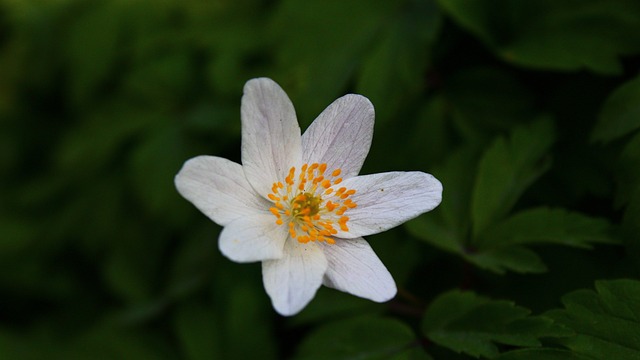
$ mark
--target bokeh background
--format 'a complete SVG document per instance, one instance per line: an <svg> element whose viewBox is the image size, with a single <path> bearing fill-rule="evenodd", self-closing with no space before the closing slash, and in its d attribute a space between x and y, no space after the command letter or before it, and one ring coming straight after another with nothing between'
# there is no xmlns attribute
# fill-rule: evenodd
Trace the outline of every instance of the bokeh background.
<svg viewBox="0 0 640 360"><path fill-rule="evenodd" d="M638 278L640 206L640 82L640 2L633 0L310 0L306 1L228 0L3 0L0 4L0 359L448 359L491 358L512 359L639 359L640 286L631 279ZM172 180L184 161L201 153L240 160L240 97L245 81L262 75L275 79L292 98L303 130L333 100L349 92L367 96L377 109L374 142L362 173L417 169L432 173L444 183L444 201L438 209L396 229L367 238L399 284L399 295L387 304L376 304L323 287L305 311L289 319L276 315L262 286L260 264L236 264L221 256L216 246L220 229L177 194ZM581 304L582 313L572 313L572 304Z"/></svg>

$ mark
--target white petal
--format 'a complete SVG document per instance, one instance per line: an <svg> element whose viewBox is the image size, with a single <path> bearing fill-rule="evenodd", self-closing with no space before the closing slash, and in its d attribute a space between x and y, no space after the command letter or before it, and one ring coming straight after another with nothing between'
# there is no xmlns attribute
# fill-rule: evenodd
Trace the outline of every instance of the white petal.
<svg viewBox="0 0 640 360"><path fill-rule="evenodd" d="M241 107L242 131L242 163L247 179L257 192L266 197L275 181L284 181L291 166L299 164L301 157L301 141L300 130L293 105L281 87L270 79L264 78L250 80L245 84Z"/></svg>
<svg viewBox="0 0 640 360"><path fill-rule="evenodd" d="M336 244L322 244L329 264L324 280L325 285L351 294L378 302L388 301L396 295L397 289L394 281L391 275L367 242L363 238L345 239L336 238Z"/></svg>
<svg viewBox="0 0 640 360"><path fill-rule="evenodd" d="M202 212L217 224L224 226L237 218L262 211L267 212L270 204L256 193L246 179L242 167L238 164L223 158L208 156L200 156L191 159L186 162L175 178L175 185L181 195L192 203Z"/></svg>
<svg viewBox="0 0 640 360"><path fill-rule="evenodd" d="M359 95L349 94L336 100L319 115L302 136L303 162L308 163L326 163L330 171L341 167L343 179L356 176L359 172L369 151L372 139L375 113L373 106L367 98Z"/></svg>
<svg viewBox="0 0 640 360"><path fill-rule="evenodd" d="M266 261L262 262L263 282L267 293L270 297L273 305L277 312L285 316L294 315L303 309L311 300L322 283L323 277L327 268L327 260L319 245L313 242L303 244L293 239L288 238L283 259Z"/></svg>
<svg viewBox="0 0 640 360"><path fill-rule="evenodd" d="M356 190L355 194L350 197L358 206L353 209L349 209L344 215L349 217L348 225L349 231L345 232L340 231L334 236L344 238L353 238L378 233L397 226L423 213L431 210L440 204L442 195L442 185L436 178L429 174L421 172L389 172L346 179L341 185L347 188Z"/></svg>
<svg viewBox="0 0 640 360"><path fill-rule="evenodd" d="M287 227L275 224L275 217L271 214L257 214L250 216L239 218L224 227L219 239L219 247L222 253L231 260L238 262L251 262L278 259L282 257L284 252L284 247L288 234Z"/></svg>

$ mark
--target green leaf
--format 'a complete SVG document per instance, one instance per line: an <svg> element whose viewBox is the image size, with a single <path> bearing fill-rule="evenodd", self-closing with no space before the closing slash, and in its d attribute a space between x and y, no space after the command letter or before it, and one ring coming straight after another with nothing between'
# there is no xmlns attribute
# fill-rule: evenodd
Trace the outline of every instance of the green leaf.
<svg viewBox="0 0 640 360"><path fill-rule="evenodd" d="M463 147L452 153L447 159L442 167L434 169L433 173L442 183L446 185L442 202L436 211L440 213L444 224L455 233L455 237L462 243L468 238L471 226L469 216L469 211L472 195L474 178L476 177L476 170L478 158L477 150L471 147Z"/></svg>
<svg viewBox="0 0 640 360"><path fill-rule="evenodd" d="M499 137L485 152L479 163L477 177L474 166L478 153L472 148L463 148L451 155L442 167L434 169L433 173L446 185L442 203L438 209L428 215L419 217L407 223L408 230L414 235L446 251L458 254L479 267L502 274L508 270L524 273L544 273L547 269L541 258L526 246L538 244L553 244L587 248L593 243L616 243L609 233L610 225L608 221L559 208L534 208L525 210L510 216L508 214L519 197L549 166L547 155L555 134L550 122L544 119L525 126L516 128L507 139ZM469 235L469 207L476 227L474 233ZM474 188L473 178L477 178Z"/></svg>
<svg viewBox="0 0 640 360"><path fill-rule="evenodd" d="M418 113L414 116L409 116L405 123L396 121L390 127L395 127L400 134L393 137L394 144L400 144L405 145L397 148L400 150L405 149L404 153L399 154L407 164L406 166L412 168L415 166L415 155L420 153L420 163L424 164L423 169L432 172L435 164L438 164L450 154L455 142L449 114L450 112L450 103L442 96L435 96L427 101L423 101L419 108ZM404 165L397 158L392 160L399 165Z"/></svg>
<svg viewBox="0 0 640 360"><path fill-rule="evenodd" d="M599 141L611 141L630 132L640 128L640 76L627 82L614 91L608 98L603 106L599 117L598 122L593 130L592 139Z"/></svg>
<svg viewBox="0 0 640 360"><path fill-rule="evenodd" d="M15 359L34 360L46 358L55 359L60 358L61 349L63 348L62 344L57 343L50 338L41 333L27 334L22 331L17 331L14 329L5 328L4 325L0 330L0 353L4 358L11 359Z"/></svg>
<svg viewBox="0 0 640 360"><path fill-rule="evenodd" d="M175 51L171 53L161 53L162 55L154 54L155 57L148 59L143 59L139 64L135 64L135 66L125 79L125 89L121 91L131 97L136 98L144 99L156 104L160 108L168 108L174 106L180 106L190 95L193 86L191 57L189 53L185 51Z"/></svg>
<svg viewBox="0 0 640 360"><path fill-rule="evenodd" d="M225 359L277 359L277 349L276 334L273 330L275 325L273 321L273 311L261 283L257 281L252 283L245 281L239 283L236 277L232 286L221 287L219 282L212 282L213 286L212 291L218 292L222 289L226 289L225 297L226 304L223 321L224 325L224 330ZM228 273L224 272L222 276L228 277Z"/></svg>
<svg viewBox="0 0 640 360"><path fill-rule="evenodd" d="M464 254L468 240L470 229L469 211L471 195L478 157L478 151L472 147L462 147L451 153L442 165L435 168L432 172L445 186L442 202L435 210L406 223L406 227L414 236L446 251L460 254Z"/></svg>
<svg viewBox="0 0 640 360"><path fill-rule="evenodd" d="M445 227L438 223L435 219L424 216L408 221L405 225L409 232L416 237L429 243L443 250L455 253L460 253L463 251L459 242L459 238L455 234L452 229Z"/></svg>
<svg viewBox="0 0 640 360"><path fill-rule="evenodd" d="M499 32L496 28L497 21L495 21L498 15L492 15L497 9L499 13L509 2L504 0L495 1L492 8L488 1L477 1L449 0L438 0L438 3L445 12L463 27L470 31L484 41L490 44L494 42Z"/></svg>
<svg viewBox="0 0 640 360"><path fill-rule="evenodd" d="M619 55L638 52L638 37L640 9L635 1L617 0L604 2L592 0L590 1L545 1L534 4L530 2L518 2L526 6L517 7L520 12L516 21L520 20L520 24L515 24L517 33L509 43L502 47L501 51L506 60L528 67L564 70L574 70L585 68L604 74L616 74L622 71Z"/></svg>
<svg viewBox="0 0 640 360"><path fill-rule="evenodd" d="M561 340L562 344L576 353L598 359L640 359L640 282L636 280L628 280L597 281L595 285L597 291L589 290L579 290L566 295L561 299L565 309L549 311L547 315L574 331L576 335Z"/></svg>
<svg viewBox="0 0 640 360"><path fill-rule="evenodd" d="M217 232L220 228L212 222L201 222L202 225L185 231L181 239L179 248L174 250L173 261L167 281L166 293L173 298L181 298L191 294L203 286L208 282L212 268L215 263L214 253L216 255L216 241L211 240L217 237Z"/></svg>
<svg viewBox="0 0 640 360"><path fill-rule="evenodd" d="M221 337L218 328L219 320L212 308L206 307L199 303L191 301L180 305L176 311L175 318L175 326L177 335L187 359L194 360L201 360L222 358L221 347L220 341Z"/></svg>
<svg viewBox="0 0 640 360"><path fill-rule="evenodd" d="M508 138L499 137L484 154L480 162L472 199L471 212L474 236L480 234L487 228L507 215L522 193L541 175L549 168L550 164L547 154L555 137L553 123L547 119L541 119L527 126L515 128Z"/></svg>
<svg viewBox="0 0 640 360"><path fill-rule="evenodd" d="M546 243L589 248L591 243L616 243L608 234L610 224L606 219L592 217L575 212L571 212L563 209L542 207L529 209L519 212L490 228L475 242L479 248L505 247L520 244L541 244Z"/></svg>
<svg viewBox="0 0 640 360"><path fill-rule="evenodd" d="M538 255L523 245L552 244L588 248L594 243L616 243L615 239L610 236L609 231L611 227L607 220L561 209L539 208L533 208L519 212L492 226L474 240L474 251L468 252L464 254L468 260L481 267L499 273L510 270L522 273L539 273L548 270Z"/></svg>
<svg viewBox="0 0 640 360"><path fill-rule="evenodd" d="M0 213L0 258L5 258L14 256L34 245L34 241L37 235L37 225L31 219L17 218L13 216Z"/></svg>
<svg viewBox="0 0 640 360"><path fill-rule="evenodd" d="M637 267L640 265L640 241L637 241L637 234L640 233L640 185L639 183L629 200L629 202L625 210L622 223L622 230L629 240L625 243L626 247L626 251L629 257Z"/></svg>
<svg viewBox="0 0 640 360"><path fill-rule="evenodd" d="M488 135L493 135L498 131L510 130L513 126L515 121L523 122L530 121L535 113L533 98L531 93L512 72L496 67L482 67L478 66L457 71L445 82L444 95L451 109L453 119L461 130L468 141L484 142Z"/></svg>
<svg viewBox="0 0 640 360"><path fill-rule="evenodd" d="M278 66L284 78L274 77L289 93L296 107L302 125L309 124L321 111L340 95L344 94L344 89L362 61L362 57L378 39L389 16L396 13L400 5L395 1L378 1L374 3L366 0L358 0L346 2L335 0L311 0L302 2L289 0L280 3L271 21L271 36L277 45L275 53Z"/></svg>
<svg viewBox="0 0 640 360"><path fill-rule="evenodd" d="M413 350L419 346L411 329L406 325L398 320L376 317L359 317L327 324L315 330L308 336L304 340L298 349L295 359L303 359L307 360L316 359L359 359L363 360L384 359L423 359L428 358L421 349Z"/></svg>
<svg viewBox="0 0 640 360"><path fill-rule="evenodd" d="M93 109L92 113L85 116L84 122L73 128L63 136L55 154L55 165L65 173L78 174L84 177L109 164L121 153L124 146L127 142L131 142L133 137L145 131L158 115L154 113L144 112L123 102L114 101L103 107Z"/></svg>
<svg viewBox="0 0 640 360"><path fill-rule="evenodd" d="M545 348L538 349L530 349L518 350L506 352L500 355L496 360L588 360L593 358L587 357L576 354L570 351L557 349Z"/></svg>
<svg viewBox="0 0 640 360"><path fill-rule="evenodd" d="M108 217L106 223L93 224L85 230L89 239L91 239L89 231L93 229L102 230L102 227L111 226L99 234L94 234L103 244L91 244L99 251L105 252L102 269L102 275L109 291L121 301L128 305L145 306L149 303L155 303L159 301L155 296L156 295L160 273L165 274L164 261L170 238L166 234L166 227L149 227L138 217L139 213L127 211L125 203L115 203L109 211L121 211L119 216L103 212L85 221L99 221L100 215ZM117 197L99 188L95 192L108 199ZM101 204L97 200L95 204ZM108 247L107 251L103 247Z"/></svg>
<svg viewBox="0 0 640 360"><path fill-rule="evenodd" d="M539 316L529 316L530 310L515 305L511 302L502 300L494 300L477 295L472 292L465 292L454 290L441 295L432 302L422 320L422 329L424 333L431 341L448 348L458 353L464 353L477 357L481 356L490 358L498 356L500 352L496 344L533 347L541 346L538 338L552 336L566 336L566 331L554 324L550 319Z"/></svg>
<svg viewBox="0 0 640 360"><path fill-rule="evenodd" d="M637 1L629 0L614 0L605 2L596 0L558 1L548 0L536 1L501 0L482 0L469 2L464 0L438 0L441 7L459 24L479 37L500 56L509 62L528 67L561 70L575 70L586 68L599 73L614 74L622 70L618 57L624 54L637 53L640 48L640 8Z"/></svg>
<svg viewBox="0 0 640 360"><path fill-rule="evenodd" d="M616 186L617 184L615 204L618 207L625 205L632 202L640 182L640 132L632 136L625 145L617 161L616 176Z"/></svg>
<svg viewBox="0 0 640 360"><path fill-rule="evenodd" d="M204 47L216 55L210 58L210 62L207 67L207 81L217 93L235 96L241 92L243 84L248 78L248 64L246 60L257 53L264 44L267 34L264 30L265 13L261 8L262 4L258 1L252 0L244 0L226 3L223 7L213 2L200 3L197 7L185 2L183 7L193 15L198 40L203 42Z"/></svg>
<svg viewBox="0 0 640 360"><path fill-rule="evenodd" d="M122 359L175 359L177 355L173 353L167 343L157 341L152 335L151 331L141 331L109 324L100 324L82 333L75 340L61 359L87 359L89 358L99 360Z"/></svg>
<svg viewBox="0 0 640 360"><path fill-rule="evenodd" d="M473 251L469 251L463 254L466 259L471 262L480 267L497 273L502 274L507 270L523 273L541 273L547 271L547 267L539 256L531 250L523 246L511 246L509 247L495 248L485 249Z"/></svg>
<svg viewBox="0 0 640 360"><path fill-rule="evenodd" d="M623 227L627 233L632 234L634 236L640 232L640 183L636 188L629 200L629 203L625 210L623 221ZM638 254L640 250L640 242L636 241L632 241L627 245L635 249L635 254ZM640 258L636 259L640 260Z"/></svg>
<svg viewBox="0 0 640 360"><path fill-rule="evenodd" d="M70 64L71 84L71 94L76 102L80 103L92 95L100 83L108 78L108 73L115 64L118 53L118 39L121 27L120 4L116 2L95 2L90 4L88 9L82 14L73 18L69 32L69 38L67 42L68 50L68 60Z"/></svg>
<svg viewBox="0 0 640 360"><path fill-rule="evenodd" d="M182 200L175 189L173 179L187 157L178 127L171 124L163 124L146 133L146 137L130 156L130 164L136 193L143 204L149 211L165 216L165 218L175 220L177 216L170 217L168 214L172 211L181 211L185 209L173 206L177 203L183 204Z"/></svg>
<svg viewBox="0 0 640 360"><path fill-rule="evenodd" d="M143 244L130 243L130 245L122 244L117 244L113 245L113 251L107 256L103 270L103 274L110 291L117 297L126 302L133 304L139 304L150 300L152 295L151 284L149 282L151 275L147 273L151 270L145 263L141 262L140 257L144 256L146 263L149 255L145 253L145 249Z"/></svg>
<svg viewBox="0 0 640 360"><path fill-rule="evenodd" d="M634 134L624 147L617 160L615 172L616 182L617 187L616 192L615 206L619 208L631 202L640 182L640 132Z"/></svg>
<svg viewBox="0 0 640 360"><path fill-rule="evenodd" d="M321 287L312 301L297 315L290 320L290 324L296 326L306 325L312 323L322 323L334 319L350 316L380 312L384 310L380 305L362 298L356 297L346 293L323 287Z"/></svg>
<svg viewBox="0 0 640 360"><path fill-rule="evenodd" d="M380 121L390 120L401 108L405 106L423 90L424 76L429 62L430 48L435 40L441 26L442 18L440 11L433 0L415 0L407 3L406 7L395 16L383 33L379 41L369 56L365 57L358 77L357 92L367 96L376 106L376 118Z"/></svg>

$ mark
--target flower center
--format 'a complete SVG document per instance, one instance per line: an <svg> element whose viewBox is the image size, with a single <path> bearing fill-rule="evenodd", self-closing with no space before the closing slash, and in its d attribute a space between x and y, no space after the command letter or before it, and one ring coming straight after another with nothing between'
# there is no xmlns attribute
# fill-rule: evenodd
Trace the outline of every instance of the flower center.
<svg viewBox="0 0 640 360"><path fill-rule="evenodd" d="M285 185L281 182L275 182L272 187L272 192L267 196L275 205L269 209L276 218L276 224L281 225L287 224L291 238L296 239L303 244L313 240L330 244L336 243L332 236L338 233L337 228L343 231L349 231L347 224L349 217L344 215L348 210L358 206L349 197L357 191L338 186L343 180L339 177L341 169L335 169L330 173L326 173L327 163L303 164L297 174L296 167L291 167L288 175L285 179Z"/></svg>

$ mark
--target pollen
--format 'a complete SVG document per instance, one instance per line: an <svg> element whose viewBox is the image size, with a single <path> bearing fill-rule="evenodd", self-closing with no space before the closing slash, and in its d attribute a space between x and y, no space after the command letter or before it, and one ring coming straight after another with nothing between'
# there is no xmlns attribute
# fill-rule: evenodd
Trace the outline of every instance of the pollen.
<svg viewBox="0 0 640 360"><path fill-rule="evenodd" d="M357 203L350 198L355 194L357 190L336 186L342 183L343 179L339 177L342 172L339 168L327 171L327 163L313 163L302 165L299 169L295 167L290 168L286 177L273 183L271 192L265 196L271 201L272 205L268 210L275 216L275 223L280 226L286 226L289 236L301 243L307 243L312 241L323 242L330 244L335 244L334 236L340 231L349 231L348 223L349 219L348 214L349 210L357 207Z"/></svg>

